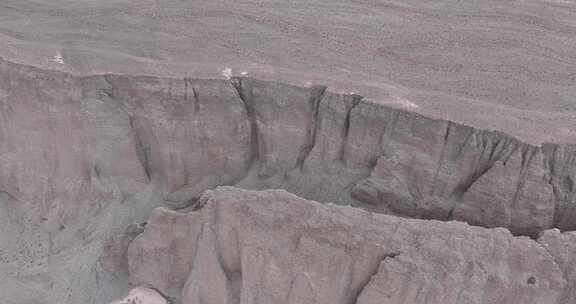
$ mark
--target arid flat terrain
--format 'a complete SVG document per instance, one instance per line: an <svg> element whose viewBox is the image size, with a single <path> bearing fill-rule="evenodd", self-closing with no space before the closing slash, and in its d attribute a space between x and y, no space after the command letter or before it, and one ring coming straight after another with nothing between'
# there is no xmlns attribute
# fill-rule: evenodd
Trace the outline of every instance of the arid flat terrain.
<svg viewBox="0 0 576 304"><path fill-rule="evenodd" d="M0 56L11 61L82 74L116 73L182 77L222 77L222 71L230 68L233 75L246 74L257 78L282 81L300 85L325 83L334 92L354 92L374 101L404 107L430 116L443 118L486 129L500 130L531 143L553 142L564 143L576 141L576 2L572 1L386 1L316 0L312 1L180 0L154 1L37 1L1 0L0 5Z"/></svg>

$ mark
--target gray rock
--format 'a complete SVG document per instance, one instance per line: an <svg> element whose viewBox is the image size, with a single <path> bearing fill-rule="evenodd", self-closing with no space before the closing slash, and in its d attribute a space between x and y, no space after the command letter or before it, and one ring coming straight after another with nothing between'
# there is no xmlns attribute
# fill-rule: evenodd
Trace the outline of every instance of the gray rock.
<svg viewBox="0 0 576 304"><path fill-rule="evenodd" d="M149 288L141 287L137 287L132 289L128 295L124 298L113 302L110 304L169 304L164 297L154 290Z"/></svg>
<svg viewBox="0 0 576 304"><path fill-rule="evenodd" d="M525 237L515 237L503 228L491 229L470 226L463 223L405 219L371 213L348 207L328 206L305 200L280 190L249 191L231 187L220 187L206 195L207 203L201 210L185 214L161 208L154 211L145 231L130 244L128 254L131 284L154 287L165 294L180 298L183 304L202 302L207 303L483 303L572 303L560 301L568 286L561 269L549 252L535 241Z"/></svg>
<svg viewBox="0 0 576 304"><path fill-rule="evenodd" d="M153 208L163 205L174 209L198 209L206 202L199 197L203 191L221 185L232 185L252 189L281 188L309 199L354 206L375 212L430 219L456 219L480 226L509 228L514 234L536 236L540 231L554 227L569 230L574 229L574 149L572 145L557 144L531 145L498 132L486 131L393 108L350 94L337 94L318 87L307 88L248 78L225 80L201 80L122 75L80 76L0 61L3 113L9 114L1 121L3 144L0 148L0 184L5 194L3 206L2 261L0 289L10 291L12 298L19 302L73 303L91 301L109 302L127 291L124 252L132 238L121 236L130 223L145 221ZM176 269L151 269L150 277L163 276L167 271L175 280L162 283L165 290L181 290L189 276L189 264L175 260ZM184 246L170 251L193 253L191 248Z"/></svg>
<svg viewBox="0 0 576 304"><path fill-rule="evenodd" d="M508 228L514 234L535 237L548 228L576 230L576 145L574 77L576 35L574 2L566 1L375 1L305 2L270 0L266 2L234 0L96 1L34 1L0 0L0 293L2 302L36 304L108 303L129 291L127 250L140 231L130 224L145 222L156 206L182 210L212 209L210 196L202 191L226 184L252 189L282 188L307 199L353 206L374 212L426 219L457 220L480 226ZM560 283L544 294L540 274L523 277L534 253L533 242L490 230L510 258L505 264L511 268L493 280L470 265L474 277L463 276L460 263L475 255L462 252L468 238L480 246L478 252L496 251L476 234L452 231L476 230L465 225L403 220L373 215L402 223L407 251L359 251L353 240L361 235L334 241L339 232L313 239L303 237L296 252L325 253L325 257L301 255L293 259L276 252L258 251L249 245L268 246L267 235L256 230L264 243L235 244L246 236L224 235L208 223L189 232L200 239L191 242L183 228L190 216L175 216L163 225L157 238L178 234L178 245L157 253L161 263L148 265L147 275L168 294L194 302L231 302L243 291L245 303L258 299L293 302L368 302L386 300L397 302L547 302L555 300ZM561 234L552 229L539 238L562 269L569 286L561 291L560 303L574 302L570 233ZM446 234L461 237L451 250L435 247ZM307 266L332 279L321 281L302 271ZM430 237L420 249L414 235ZM472 291L455 296L453 290L463 290L464 283ZM375 231L390 232L385 223ZM500 261L500 255L479 261ZM377 244L395 247L379 238ZM423 286L416 294L411 284ZM498 272L492 264L487 273ZM376 263L371 253L380 253Z"/></svg>
<svg viewBox="0 0 576 304"><path fill-rule="evenodd" d="M552 229L544 232L540 237L538 241L551 255L562 270L564 274L564 277L568 284L562 295L560 303L572 303L576 301L576 233L570 232L561 233L558 229Z"/></svg>

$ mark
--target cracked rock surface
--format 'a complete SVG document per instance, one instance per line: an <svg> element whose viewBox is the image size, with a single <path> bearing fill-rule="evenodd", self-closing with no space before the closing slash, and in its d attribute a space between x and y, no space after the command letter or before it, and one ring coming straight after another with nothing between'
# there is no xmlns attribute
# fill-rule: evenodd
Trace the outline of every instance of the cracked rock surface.
<svg viewBox="0 0 576 304"><path fill-rule="evenodd" d="M576 5L569 0L480 1L250 0L121 0L0 0L0 304L48 304L337 303L534 303L571 304L576 302L576 185L576 56Z"/></svg>
<svg viewBox="0 0 576 304"><path fill-rule="evenodd" d="M483 130L449 121L435 119L373 102L356 94L337 94L321 86L303 87L239 76L228 80L118 75L114 74L81 76L17 64L3 60L0 65L2 104L0 163L2 233L0 289L6 290L15 303L108 303L129 290L130 263L124 252L143 229L152 209L160 206L186 211L201 209L206 202L200 198L205 190L225 185L257 190L281 188L307 199L357 207L371 212L426 219L463 221L476 226L508 228L513 234L535 238L546 229L574 230L575 162L576 149L570 144L530 144L500 132ZM149 277L164 276L154 287L175 298L183 287L177 284L191 275L185 267L152 270ZM212 280L223 281L224 273L215 268L195 272L214 272ZM193 285L184 289L192 298L203 292ZM366 293L378 292L375 283L367 286ZM415 274L406 280L420 282L424 278ZM204 247L202 255L209 257L213 249ZM568 258L561 268L573 267ZM189 250L177 245L169 251ZM421 263L433 263L423 258Z"/></svg>
<svg viewBox="0 0 576 304"><path fill-rule="evenodd" d="M572 303L564 297L573 278L565 277L551 252L529 238L512 236L505 228L489 229L470 226L465 223L415 220L371 213L354 208L322 204L302 199L282 190L250 191L229 187L222 187L204 193L205 206L197 211L183 214L161 208L153 211L145 231L132 242L128 250L131 284L151 286L182 303L399 303ZM560 263L569 263L569 249L557 254L564 255ZM552 249L562 244L551 244Z"/></svg>

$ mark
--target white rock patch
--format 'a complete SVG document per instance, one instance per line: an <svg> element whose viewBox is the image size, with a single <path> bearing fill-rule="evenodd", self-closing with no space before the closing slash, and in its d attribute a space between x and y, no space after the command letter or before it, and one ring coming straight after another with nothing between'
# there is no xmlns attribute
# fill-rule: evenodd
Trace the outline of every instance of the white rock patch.
<svg viewBox="0 0 576 304"><path fill-rule="evenodd" d="M226 68L221 72L223 76L227 79L230 79L231 78L233 74L232 73L232 69L230 68Z"/></svg>
<svg viewBox="0 0 576 304"><path fill-rule="evenodd" d="M167 304L167 300L155 290L143 287L136 287L130 291L128 296L121 300L117 300L109 304Z"/></svg>
<svg viewBox="0 0 576 304"><path fill-rule="evenodd" d="M65 64L62 54L59 52L53 57L52 61L53 61L60 64Z"/></svg>

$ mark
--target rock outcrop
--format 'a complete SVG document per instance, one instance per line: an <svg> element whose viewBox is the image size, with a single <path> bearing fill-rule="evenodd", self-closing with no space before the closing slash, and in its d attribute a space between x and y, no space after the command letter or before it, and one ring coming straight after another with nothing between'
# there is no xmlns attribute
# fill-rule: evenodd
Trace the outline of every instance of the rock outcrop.
<svg viewBox="0 0 576 304"><path fill-rule="evenodd" d="M201 303L209 304L240 303L443 303L507 304L516 303L573 303L563 296L576 279L570 274L565 277L561 269L574 266L569 249L558 253L553 250L562 244L551 244L549 250L528 237L514 237L504 228L489 229L471 226L464 223L406 219L387 215L374 214L354 208L325 205L299 198L282 190L251 191L230 187L222 187L206 192L202 198L203 207L196 212L180 213L161 208L154 211L144 232L131 243L128 252L131 284L152 287L184 304ZM557 263L556 254L562 256Z"/></svg>
<svg viewBox="0 0 576 304"><path fill-rule="evenodd" d="M567 287L563 293L560 303L572 303L576 302L576 242L576 232L569 232L561 233L556 228L543 233L537 241L550 253L564 273L564 277L568 283Z"/></svg>
<svg viewBox="0 0 576 304"><path fill-rule="evenodd" d="M387 107L355 95L334 94L321 87L301 87L247 78L235 78L231 80L203 80L111 75L83 77L18 65L3 61L1 66L4 114L4 148L1 179L4 190L19 201L35 203L25 209L37 220L49 213L65 213L67 201L77 200L75 193L91 193L92 200L100 200L110 192L122 198L141 191L154 180L158 182L165 203L176 208L191 206L202 191L221 185L236 185L248 188L282 188L311 199L351 204L374 211L414 217L463 220L476 225L510 228L514 233L534 236L544 229L556 227L566 230L574 229L574 146L555 144L530 145L495 131L479 130L452 122L432 119L404 110ZM109 178L115 190L81 189L82 185L99 182L97 178ZM58 198L59 207L45 203L41 207L36 201L49 201ZM41 185L32 188L23 184Z"/></svg>
<svg viewBox="0 0 576 304"><path fill-rule="evenodd" d="M502 0L464 1L321 1L243 0L38 1L0 0L0 304L144 304L277 303L515 303L576 304L576 102L576 1ZM280 191L249 192L281 188L302 198ZM327 207L307 200L340 205Z"/></svg>
<svg viewBox="0 0 576 304"><path fill-rule="evenodd" d="M222 185L232 185L249 189L281 188L307 199L359 207L369 211L416 218L464 221L477 226L508 228L515 234L535 237L542 231L555 227L564 230L575 230L575 146L566 144L529 144L495 131L480 130L452 122L433 119L365 99L355 94L336 94L321 86L303 87L243 77L224 79L183 79L125 75L104 75L82 76L31 67L0 60L0 211L2 230L0 234L0 290L8 290L16 303L56 303L109 302L127 290L126 272L106 270L125 267L124 250L136 232L124 233L129 225L145 222L152 210L159 206L188 210L200 208L202 191ZM189 277L184 267L175 271L174 278ZM222 280L215 271L214 281Z"/></svg>
<svg viewBox="0 0 576 304"><path fill-rule="evenodd" d="M169 304L164 297L156 291L152 289L141 287L136 288L132 289L126 297L120 300L115 301L110 304Z"/></svg>

